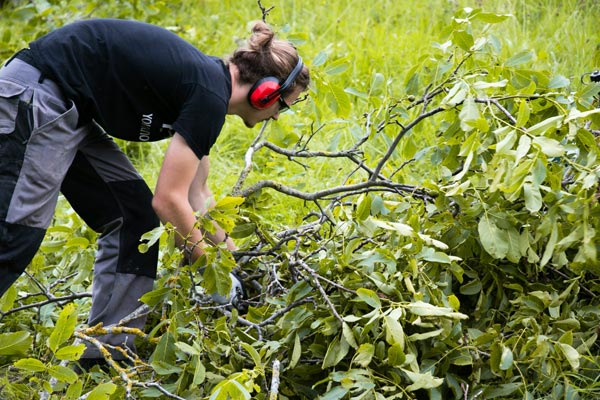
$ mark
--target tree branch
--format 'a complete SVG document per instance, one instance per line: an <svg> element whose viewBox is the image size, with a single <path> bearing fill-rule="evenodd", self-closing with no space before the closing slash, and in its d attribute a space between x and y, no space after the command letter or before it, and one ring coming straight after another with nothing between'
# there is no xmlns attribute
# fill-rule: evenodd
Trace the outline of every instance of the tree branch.
<svg viewBox="0 0 600 400"><path fill-rule="evenodd" d="M42 307L42 306L53 303L66 303L78 299L92 296L92 294L88 292L82 293L75 293L71 295L66 296L56 297L52 296L46 300L35 303L33 303L14 308L5 312L0 311L0 320L6 316L26 309Z"/></svg>

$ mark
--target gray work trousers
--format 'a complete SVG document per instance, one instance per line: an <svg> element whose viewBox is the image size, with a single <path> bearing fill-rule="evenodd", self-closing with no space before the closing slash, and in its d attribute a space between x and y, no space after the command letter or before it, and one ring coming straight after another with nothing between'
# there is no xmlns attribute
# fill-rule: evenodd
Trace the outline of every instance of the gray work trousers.
<svg viewBox="0 0 600 400"><path fill-rule="evenodd" d="M42 76L39 70L19 59L12 59L0 71L0 297L23 272L37 251L52 220L59 193L61 191L73 208L91 228L99 233L98 248L93 277L92 302L88 323L94 325L101 322L106 326L117 323L140 305L139 297L151 290L156 273L158 250L155 245L147 253L139 253L138 248L141 235L158 226L159 222L151 206L152 192L113 140L94 121L79 127L77 109L54 82ZM125 345L134 350L133 336L124 334L99 337L102 342L112 345ZM82 358L96 358L101 356L96 347L88 344ZM145 321L143 317L129 323L130 327L143 328ZM116 360L123 357L120 353L112 352Z"/></svg>

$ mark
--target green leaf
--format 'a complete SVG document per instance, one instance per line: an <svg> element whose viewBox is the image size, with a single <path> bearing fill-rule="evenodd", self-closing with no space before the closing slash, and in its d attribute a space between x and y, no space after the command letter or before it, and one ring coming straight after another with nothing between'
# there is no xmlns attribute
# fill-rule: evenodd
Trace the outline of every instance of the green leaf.
<svg viewBox="0 0 600 400"><path fill-rule="evenodd" d="M20 355L26 353L30 346L31 346L32 340L30 333L25 331L16 332L0 334L0 355L5 356Z"/></svg>
<svg viewBox="0 0 600 400"><path fill-rule="evenodd" d="M114 393L117 388L116 384L110 383L101 383L92 390L86 398L86 400L110 400L110 395Z"/></svg>
<svg viewBox="0 0 600 400"><path fill-rule="evenodd" d="M147 251L147 249L159 241L160 237L166 232L165 227L161 225L161 226L157 227L150 231L143 234L141 238L141 241L146 242L139 246L143 248Z"/></svg>
<svg viewBox="0 0 600 400"><path fill-rule="evenodd" d="M510 152L517 139L517 134L515 130L511 129L501 140L497 142L496 147L496 154L510 154Z"/></svg>
<svg viewBox="0 0 600 400"><path fill-rule="evenodd" d="M449 357L450 363L454 365L463 366L469 366L473 365L473 357L468 349L463 348L453 351Z"/></svg>
<svg viewBox="0 0 600 400"><path fill-rule="evenodd" d="M542 184L546 178L547 172L546 164L538 157L532 170L531 177L531 181L533 185L538 186Z"/></svg>
<svg viewBox="0 0 600 400"><path fill-rule="evenodd" d="M455 311L451 308L447 307L441 307L437 306L421 301L415 301L417 302L409 303L406 307L410 313L420 316L435 317L446 317L456 319L466 319L469 317L466 315Z"/></svg>
<svg viewBox="0 0 600 400"><path fill-rule="evenodd" d="M516 126L518 127L522 127L526 125L526 124L529 120L531 113L531 109L527 101L523 100L521 102L520 100L519 110L517 116L517 121Z"/></svg>
<svg viewBox="0 0 600 400"><path fill-rule="evenodd" d="M348 343L351 347L355 348L355 349L359 347L354 336L354 334L351 328L345 320L342 324L342 331L344 338Z"/></svg>
<svg viewBox="0 0 600 400"><path fill-rule="evenodd" d="M244 203L245 199L242 197L227 196L222 198L217 201L214 208L220 210L231 210L235 209Z"/></svg>
<svg viewBox="0 0 600 400"><path fill-rule="evenodd" d="M482 285L480 280L479 279L475 279L475 280L470 281L460 287L460 293L466 295L475 295L481 292L482 288Z"/></svg>
<svg viewBox="0 0 600 400"><path fill-rule="evenodd" d="M385 78L382 73L374 72L372 76L370 87L369 92L370 90L370 96L377 96L382 94L384 88Z"/></svg>
<svg viewBox="0 0 600 400"><path fill-rule="evenodd" d="M194 358L196 363L196 366L194 371L193 382L194 385L199 385L203 383L206 378L206 369L199 356L195 356Z"/></svg>
<svg viewBox="0 0 600 400"><path fill-rule="evenodd" d="M403 349L405 344L405 335L402 326L397 319L391 316L385 316L384 320L386 331L386 342L391 345L395 344L399 344Z"/></svg>
<svg viewBox="0 0 600 400"><path fill-rule="evenodd" d="M328 56L327 52L323 51L321 51L313 58L312 63L312 67L318 67L322 65L327 61L328 57Z"/></svg>
<svg viewBox="0 0 600 400"><path fill-rule="evenodd" d="M521 65L528 62L532 60L534 55L532 51L523 51L509 58L504 64L507 67L513 67Z"/></svg>
<svg viewBox="0 0 600 400"><path fill-rule="evenodd" d="M465 99L468 93L468 86L462 81L458 81L448 92L448 93L441 102L441 105L447 108L453 107L458 104L462 103Z"/></svg>
<svg viewBox="0 0 600 400"><path fill-rule="evenodd" d="M157 345L155 350L152 355L150 359L150 363L153 364L159 362L167 364L175 364L176 358L176 354L175 337L169 332L165 332L162 336Z"/></svg>
<svg viewBox="0 0 600 400"><path fill-rule="evenodd" d="M550 117L528 128L527 131L531 136L535 136L539 137L543 135L550 129L557 129L561 127L564 116L560 115L556 116Z"/></svg>
<svg viewBox="0 0 600 400"><path fill-rule="evenodd" d="M425 261L426 261L444 264L449 264L453 261L447 254L440 252L435 251L431 248L424 248L422 252L418 255Z"/></svg>
<svg viewBox="0 0 600 400"><path fill-rule="evenodd" d="M487 387L482 393L483 397L481 398L490 399L499 398L504 399L511 398L508 396L517 391L523 384L517 381L516 383L510 383Z"/></svg>
<svg viewBox="0 0 600 400"><path fill-rule="evenodd" d="M21 359L17 361L13 364L16 368L27 371L32 372L41 372L46 371L46 365L37 359L31 358L24 358L26 359Z"/></svg>
<svg viewBox="0 0 600 400"><path fill-rule="evenodd" d="M247 343L243 342L240 344L244 349L251 357L256 367L263 367L263 363L259 354L255 348L251 345Z"/></svg>
<svg viewBox="0 0 600 400"><path fill-rule="evenodd" d="M543 153L550 157L560 157L564 154L565 150L564 148L557 140L543 136L533 137L533 142L538 145L541 149Z"/></svg>
<svg viewBox="0 0 600 400"><path fill-rule="evenodd" d="M514 16L511 14L501 14L485 12L478 12L471 17L472 20L479 20L488 23L499 23L504 21L509 18L510 18Z"/></svg>
<svg viewBox="0 0 600 400"><path fill-rule="evenodd" d="M425 373L418 373L405 369L401 369L413 383L406 388L407 391L415 391L421 389L432 389L441 386L444 380L441 378L434 377L430 370Z"/></svg>
<svg viewBox="0 0 600 400"><path fill-rule="evenodd" d="M522 159L525 155L527 155L531 146L531 140L528 136L524 135L520 137L515 156L515 162L517 162Z"/></svg>
<svg viewBox="0 0 600 400"><path fill-rule="evenodd" d="M469 52L474 44L473 36L469 33L463 30L455 30L452 34L452 42L463 50Z"/></svg>
<svg viewBox="0 0 600 400"><path fill-rule="evenodd" d="M403 365L406 361L406 355L401 345L397 343L392 345L388 349L388 364L392 366L399 366Z"/></svg>
<svg viewBox="0 0 600 400"><path fill-rule="evenodd" d="M575 370L578 370L580 365L580 354L573 347L568 344L564 343L557 343L562 352L572 368Z"/></svg>
<svg viewBox="0 0 600 400"><path fill-rule="evenodd" d="M209 400L227 400L231 399L248 400L251 398L250 393L241 383L234 379L227 379L222 381L216 386L214 391Z"/></svg>
<svg viewBox="0 0 600 400"><path fill-rule="evenodd" d="M374 308L377 309L381 308L381 302L379 298L375 292L369 289L364 288L361 288L357 289L357 294L360 300L361 300L369 305Z"/></svg>
<svg viewBox="0 0 600 400"><path fill-rule="evenodd" d="M256 232L258 226L254 223L248 223L244 224L236 225L233 229L230 234L231 237L235 239L240 239L248 237L252 235Z"/></svg>
<svg viewBox="0 0 600 400"><path fill-rule="evenodd" d="M540 262L540 266L544 266L549 261L553 254L553 252L558 240L558 227L554 224L553 224L551 233L542 257Z"/></svg>
<svg viewBox="0 0 600 400"><path fill-rule="evenodd" d="M562 75L558 75L554 77L553 77L551 81L548 83L547 88L550 89L567 88L570 84L570 80L564 76Z"/></svg>
<svg viewBox="0 0 600 400"><path fill-rule="evenodd" d="M340 340L339 336L336 336L330 343L328 347L327 351L323 360L322 367L324 369L332 367L338 364L347 354L349 350L348 343L344 340Z"/></svg>
<svg viewBox="0 0 600 400"><path fill-rule="evenodd" d="M452 309L456 310L456 311L460 309L460 300L453 294L452 294L448 296L448 302Z"/></svg>
<svg viewBox="0 0 600 400"><path fill-rule="evenodd" d="M511 350L507 347L506 346L502 346L502 352L501 354L499 366L500 370L504 370L504 371L508 370L512 367L513 363L513 354Z"/></svg>
<svg viewBox="0 0 600 400"><path fill-rule="evenodd" d="M294 345L293 350L291 355L289 368L292 369L295 367L300 359L302 351L302 347L301 343L300 338L297 333L294 336Z"/></svg>
<svg viewBox="0 0 600 400"><path fill-rule="evenodd" d="M343 118L347 118L350 113L352 107L350 102L350 98L343 88L336 85L331 84L327 85L328 91L329 107L338 117Z"/></svg>
<svg viewBox="0 0 600 400"><path fill-rule="evenodd" d="M70 368L64 366L58 365L53 365L48 368L48 372L51 376L59 381L64 382L71 384L77 381L78 377L77 373Z"/></svg>
<svg viewBox="0 0 600 400"><path fill-rule="evenodd" d="M539 211L542 206L542 197L538 186L533 185L529 183L525 183L523 186L524 191L525 203L526 207L529 211L533 213Z"/></svg>
<svg viewBox="0 0 600 400"><path fill-rule="evenodd" d="M323 395L319 397L319 400L339 400L344 398L349 391L349 389L344 387L338 386L334 386L328 391Z"/></svg>
<svg viewBox="0 0 600 400"><path fill-rule="evenodd" d="M5 312L13 308L14 303L17 297L17 290L14 284L7 289L7 291L1 296L0 297L0 311Z"/></svg>
<svg viewBox="0 0 600 400"><path fill-rule="evenodd" d="M184 342L176 342L175 345L178 349L189 355L194 355L198 356L200 355L200 351L194 347Z"/></svg>
<svg viewBox="0 0 600 400"><path fill-rule="evenodd" d="M203 284L206 289L208 293L217 293L221 295L225 295L229 293L231 289L231 278L229 274L231 272L231 268L229 268L225 265L219 265L211 264L206 267L203 273L203 277L204 279Z"/></svg>
<svg viewBox="0 0 600 400"><path fill-rule="evenodd" d="M349 68L349 58L345 57L334 61L330 63L324 71L327 75L336 75L341 73L345 71Z"/></svg>
<svg viewBox="0 0 600 400"><path fill-rule="evenodd" d="M149 292L144 294L140 299L140 301L152 307L162 302L169 294L172 290L172 288L166 287L161 287Z"/></svg>
<svg viewBox="0 0 600 400"><path fill-rule="evenodd" d="M56 359L63 360L74 361L79 360L84 351L86 347L84 344L74 345L66 346L62 347L55 352Z"/></svg>
<svg viewBox="0 0 600 400"><path fill-rule="evenodd" d="M367 194L365 194L360 196L357 202L356 214L356 218L362 222L370 216L371 206L371 201L372 203L371 197Z"/></svg>
<svg viewBox="0 0 600 400"><path fill-rule="evenodd" d="M76 400L80 398L81 396L82 391L83 387L83 381L81 380L77 380L77 381L69 386L65 394L65 396L64 400Z"/></svg>
<svg viewBox="0 0 600 400"><path fill-rule="evenodd" d="M371 221L374 225L383 229L392 231L396 232L400 235L409 237L413 236L414 232L413 228L410 226L402 223L385 221L373 218L372 217Z"/></svg>
<svg viewBox="0 0 600 400"><path fill-rule="evenodd" d="M58 347L71 337L75 329L77 322L77 317L76 308L74 303L68 303L61 311L56 324L48 340L48 346L53 352L57 351Z"/></svg>
<svg viewBox="0 0 600 400"><path fill-rule="evenodd" d="M440 336L444 331L443 329L439 329L431 331L422 333L417 333L413 334L408 337L408 340L412 342L431 339L432 338Z"/></svg>
<svg viewBox="0 0 600 400"><path fill-rule="evenodd" d="M504 80L494 82L480 81L474 82L472 85L473 89L480 90L492 88L503 88L507 86L508 80L506 79L502 79Z"/></svg>
<svg viewBox="0 0 600 400"><path fill-rule="evenodd" d="M151 364L152 367L157 374L162 375L180 374L183 370L183 368L177 366L163 361L153 361Z"/></svg>
<svg viewBox="0 0 600 400"><path fill-rule="evenodd" d="M353 360L354 363L364 368L366 368L370 363L374 355L375 349L375 345L368 343L362 343L358 349Z"/></svg>
<svg viewBox="0 0 600 400"><path fill-rule="evenodd" d="M480 120L481 116L479 109L472 97L468 97L464 102L461 110L459 116L461 123L461 129L466 132L470 132L472 130L477 126L476 122Z"/></svg>
<svg viewBox="0 0 600 400"><path fill-rule="evenodd" d="M508 252L509 246L505 235L486 214L480 220L478 226L479 239L485 251L493 257L497 259L504 258Z"/></svg>
<svg viewBox="0 0 600 400"><path fill-rule="evenodd" d="M313 287L308 283L304 280L300 280L290 288L286 298L287 303L290 304L297 301L302 299L312 293Z"/></svg>

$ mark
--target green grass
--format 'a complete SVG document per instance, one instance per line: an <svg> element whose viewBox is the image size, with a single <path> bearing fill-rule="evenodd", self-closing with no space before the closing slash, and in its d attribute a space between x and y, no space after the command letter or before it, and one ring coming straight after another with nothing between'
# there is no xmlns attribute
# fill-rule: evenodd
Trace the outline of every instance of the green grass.
<svg viewBox="0 0 600 400"><path fill-rule="evenodd" d="M410 69L421 64L434 43L443 43L454 15L464 7L481 8L485 11L512 14L512 18L491 27L488 32L499 38L506 58L525 49L534 50L535 56L532 66L564 75L577 84L580 75L599 67L594 61L600 45L596 24L600 17L600 5L594 0L518 0L458 1L440 0L418 1L376 0L311 0L305 1L280 0L262 3L265 8L273 7L266 19L282 36L296 42L300 52L309 66L321 53L327 53L329 62L345 63L348 67L343 73L330 77L332 83L365 92L369 91L375 74L381 74L385 81L383 97L399 98L404 95L405 80ZM178 29L178 33L208 53L224 57L231 53L248 34L252 22L262 17L261 11L254 0L216 0L168 2L152 1L115 1L111 2L63 1L34 1L12 0L4 8L0 22L1 55L4 59L32 39L55 27L79 18L92 17L134 18ZM218 185L213 184L215 193L222 196L235 181L242 166L243 156L256 131L249 131L234 118L230 118L212 153L213 177L217 178ZM133 152L143 155L138 163L143 175L147 177L151 186L165 146L159 143L149 149ZM284 115L278 123L284 130L296 123L295 135L306 133L311 122L309 104L303 104L295 115ZM330 122L313 144L319 148L338 134L343 142L353 139L346 124L334 124ZM286 160L273 158L274 169L257 165L253 178L270 178L277 170L276 165ZM330 169L322 165L309 175L321 183L330 182ZM351 117L359 124L362 115L373 105L355 102ZM322 73L327 64L313 69L313 75ZM331 118L327 110L321 110L324 122Z"/></svg>

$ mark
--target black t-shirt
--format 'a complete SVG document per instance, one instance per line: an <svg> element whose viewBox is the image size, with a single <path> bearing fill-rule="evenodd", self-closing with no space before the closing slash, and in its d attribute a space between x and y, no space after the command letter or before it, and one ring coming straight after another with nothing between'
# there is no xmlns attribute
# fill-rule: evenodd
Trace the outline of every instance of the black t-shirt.
<svg viewBox="0 0 600 400"><path fill-rule="evenodd" d="M182 135L198 158L208 154L223 126L231 93L231 81L229 71L222 60L205 55L189 43L168 30L141 22L111 19L92 19L66 25L30 43L32 54L37 67L49 78L59 84L67 97L74 101L80 115L79 125L95 120L112 136L131 141L154 141L169 137L174 131Z"/></svg>

